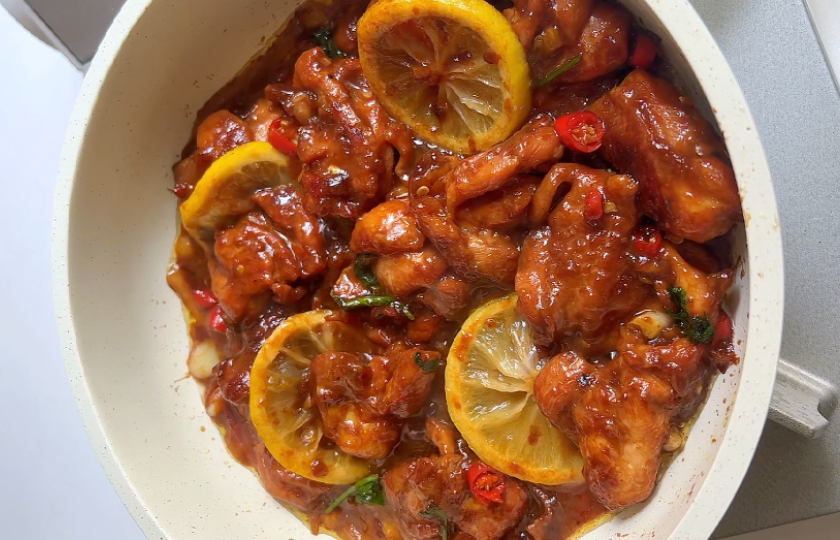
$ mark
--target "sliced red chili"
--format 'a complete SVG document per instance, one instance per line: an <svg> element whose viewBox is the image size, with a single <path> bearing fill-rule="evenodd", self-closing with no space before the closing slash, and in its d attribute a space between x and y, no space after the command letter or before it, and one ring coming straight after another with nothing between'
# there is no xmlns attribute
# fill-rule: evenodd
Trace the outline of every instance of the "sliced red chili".
<svg viewBox="0 0 840 540"><path fill-rule="evenodd" d="M636 38L632 52L627 63L631 66L644 69L649 68L653 63L657 55L657 43L650 37L640 33Z"/></svg>
<svg viewBox="0 0 840 540"><path fill-rule="evenodd" d="M718 349L725 345L733 339L734 333L734 329L732 320L725 312L721 311L719 320L715 328L714 337L712 341L712 349Z"/></svg>
<svg viewBox="0 0 840 540"><path fill-rule="evenodd" d="M268 141L274 148L283 153L289 155L296 155L297 151L297 147L295 143L285 135L282 119L275 119L270 126L268 136Z"/></svg>
<svg viewBox="0 0 840 540"><path fill-rule="evenodd" d="M586 196L585 200L584 217L587 222L594 225L603 215L604 211L603 196L597 189L592 189Z"/></svg>
<svg viewBox="0 0 840 540"><path fill-rule="evenodd" d="M218 304L218 300L217 299L212 292L204 290L196 290L193 294L194 299L196 303L200 308L207 309L211 308Z"/></svg>
<svg viewBox="0 0 840 540"><path fill-rule="evenodd" d="M601 147L605 131L605 125L602 119L593 112L586 110L562 116L556 120L555 126L563 145L572 150L580 152L589 153L596 151Z"/></svg>
<svg viewBox="0 0 840 540"><path fill-rule="evenodd" d="M217 305L209 312L208 317L208 326L212 329L217 331L221 333L226 333L227 329L227 326L222 316L222 311L221 306Z"/></svg>
<svg viewBox="0 0 840 540"><path fill-rule="evenodd" d="M173 192L179 199L184 199L190 196L194 190L194 186L180 183L175 185Z"/></svg>
<svg viewBox="0 0 840 540"><path fill-rule="evenodd" d="M504 475L480 461L475 461L470 466L468 470L468 479L471 490L476 499L484 505L489 506L490 502L500 503L504 502L504 493L506 485L506 481Z"/></svg>
<svg viewBox="0 0 840 540"><path fill-rule="evenodd" d="M647 257L651 257L659 253L662 246L662 234L652 226L645 226L634 232L632 236L632 243L635 250L638 254Z"/></svg>

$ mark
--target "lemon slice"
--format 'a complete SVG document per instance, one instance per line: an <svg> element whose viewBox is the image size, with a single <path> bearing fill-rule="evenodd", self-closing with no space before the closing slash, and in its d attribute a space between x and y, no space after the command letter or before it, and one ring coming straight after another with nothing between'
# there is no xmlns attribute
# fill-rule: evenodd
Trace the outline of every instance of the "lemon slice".
<svg viewBox="0 0 840 540"><path fill-rule="evenodd" d="M355 482L369 474L371 469L370 462L345 453L323 436L323 429L317 409L310 396L307 378L310 362L318 355L326 351L369 353L379 352L361 331L341 322L326 320L332 313L326 309L293 315L278 326L260 349L250 372L250 415L258 434L274 458L284 467L306 478L329 484L346 484Z"/></svg>
<svg viewBox="0 0 840 540"><path fill-rule="evenodd" d="M517 295L512 295L489 302L471 314L456 337L448 358L445 376L447 404L452 420L474 452L489 465L505 473L523 480L548 485L556 485L582 481L583 460L575 445L542 414L535 400L533 391L540 354L532 339L532 327L517 311Z"/></svg>
<svg viewBox="0 0 840 540"><path fill-rule="evenodd" d="M188 199L181 204L180 211L183 225L189 234L206 245L212 244L216 230L227 222L230 218L245 214L256 206L250 197L254 192L263 188L295 183L294 178L290 171L289 159L267 142L251 142L230 150L211 165L196 185L194 190Z"/></svg>
<svg viewBox="0 0 840 540"><path fill-rule="evenodd" d="M426 141L459 153L472 153L486 149L505 139L520 127L532 109L529 69L525 53L515 33L503 15L484 0L382 0L370 6L360 20L357 27L360 59L366 77L374 94L393 117L409 126L414 132Z"/></svg>

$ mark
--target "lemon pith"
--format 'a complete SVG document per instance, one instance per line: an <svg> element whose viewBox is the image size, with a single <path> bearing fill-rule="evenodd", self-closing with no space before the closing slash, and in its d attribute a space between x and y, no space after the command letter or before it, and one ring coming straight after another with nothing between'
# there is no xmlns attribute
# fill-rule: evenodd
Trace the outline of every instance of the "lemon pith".
<svg viewBox="0 0 840 540"><path fill-rule="evenodd" d="M250 375L250 415L258 434L274 458L284 467L306 478L329 484L346 484L355 482L370 473L371 465L368 461L347 454L325 440L318 413L308 395L308 386L300 384L313 358L322 352L332 351L373 353L375 348L361 332L344 323L327 320L331 313L325 309L295 315L281 323L264 343L255 360Z"/></svg>
<svg viewBox="0 0 840 540"><path fill-rule="evenodd" d="M263 188L296 183L290 172L289 159L267 142L258 141L245 144L229 151L211 165L197 183L193 192L188 199L181 204L180 211L183 226L192 237L206 244L212 243L216 229L225 224L228 219L247 213L256 206L250 197L254 192Z"/></svg>
<svg viewBox="0 0 840 540"><path fill-rule="evenodd" d="M518 312L516 294L489 302L471 314L456 337L447 360L446 375L446 399L451 418L473 451L489 465L509 475L531 482L549 485L582 482L582 458L573 443L547 420L537 406L533 393L533 386L538 370L539 353L533 343L531 327Z"/></svg>
<svg viewBox="0 0 840 540"><path fill-rule="evenodd" d="M530 74L525 52L509 23L501 13L483 0L383 0L370 6L358 23L358 39L360 60L371 89L390 114L407 125L424 140L459 153L472 153L486 149L505 139L521 126L531 109Z"/></svg>

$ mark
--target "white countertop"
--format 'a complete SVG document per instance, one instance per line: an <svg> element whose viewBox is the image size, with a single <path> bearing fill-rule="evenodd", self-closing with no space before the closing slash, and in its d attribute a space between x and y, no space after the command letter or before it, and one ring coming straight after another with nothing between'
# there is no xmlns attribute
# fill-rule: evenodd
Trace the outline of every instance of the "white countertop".
<svg viewBox="0 0 840 540"><path fill-rule="evenodd" d="M51 284L50 247L52 198L62 140L82 77L65 58L29 35L0 7L0 71L3 75L0 93L0 161L2 165L2 232L0 238L0 294L6 307L0 314L0 411L0 442L0 538L18 540L143 540L143 535L109 484L88 441L67 382L53 318ZM840 531L840 514L813 521L742 536L738 540L836 540Z"/></svg>

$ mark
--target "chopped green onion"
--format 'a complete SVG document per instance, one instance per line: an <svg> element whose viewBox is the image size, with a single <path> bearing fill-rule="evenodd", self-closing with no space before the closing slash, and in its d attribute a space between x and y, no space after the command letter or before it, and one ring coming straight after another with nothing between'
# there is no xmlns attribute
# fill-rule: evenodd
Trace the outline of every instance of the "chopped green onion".
<svg viewBox="0 0 840 540"><path fill-rule="evenodd" d="M338 306L347 311L367 307L378 307L391 306L398 312L410 320L415 320L415 317L407 305L394 299L393 297L385 295L371 295L349 299L344 299L338 296L331 292L331 296Z"/></svg>
<svg viewBox="0 0 840 540"><path fill-rule="evenodd" d="M346 490L328 506L324 513L330 513L349 497L353 495L359 504L385 505L385 501L379 475L374 474L360 480Z"/></svg>
<svg viewBox="0 0 840 540"><path fill-rule="evenodd" d="M367 307L377 307L388 306L395 302L395 298L385 295L372 295L349 299L344 299L331 292L332 299L344 310L352 310Z"/></svg>
<svg viewBox="0 0 840 540"><path fill-rule="evenodd" d="M369 254L360 254L356 259L354 266L354 273L356 277L361 283L367 287L376 288L380 287L380 283L374 274L371 265L371 263L373 256Z"/></svg>
<svg viewBox="0 0 840 540"><path fill-rule="evenodd" d="M424 361L421 353L416 353L414 361L421 370L426 373L431 373L437 370L441 362L439 358L434 360Z"/></svg>
<svg viewBox="0 0 840 540"><path fill-rule="evenodd" d="M582 60L582 53L579 53L548 73L545 77L541 79L536 83L536 87L539 88L548 84L556 78L562 75L562 74L578 65Z"/></svg>
<svg viewBox="0 0 840 540"><path fill-rule="evenodd" d="M668 310L671 315L675 318L677 324L681 329L683 334L696 344L705 344L711 342L714 336L715 330L708 316L692 316L688 310L688 297L686 291L679 287L672 287L668 292L672 302L680 308L675 312Z"/></svg>
<svg viewBox="0 0 840 540"><path fill-rule="evenodd" d="M440 530L441 540L448 540L448 517L442 510L433 503L430 502L426 510L420 513L421 516L429 519L438 520L440 523Z"/></svg>
<svg viewBox="0 0 840 540"><path fill-rule="evenodd" d="M339 49L331 35L329 30L326 26L316 31L312 36L312 38L316 43L320 47L324 50L328 57L332 59L339 58L346 58L349 56Z"/></svg>

